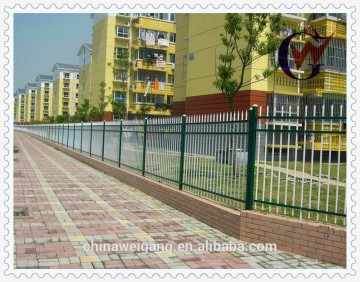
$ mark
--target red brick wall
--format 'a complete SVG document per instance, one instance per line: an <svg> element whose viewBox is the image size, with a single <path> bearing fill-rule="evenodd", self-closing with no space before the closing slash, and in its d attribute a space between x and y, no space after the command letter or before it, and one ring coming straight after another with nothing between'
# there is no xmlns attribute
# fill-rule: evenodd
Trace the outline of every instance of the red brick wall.
<svg viewBox="0 0 360 282"><path fill-rule="evenodd" d="M312 258L340 265L346 267L346 232L345 228L337 227L313 222L303 221L301 222L297 219L288 218L251 211L241 211L240 232L240 239L248 242L259 243L273 243L277 244L277 248L286 251Z"/></svg>
<svg viewBox="0 0 360 282"><path fill-rule="evenodd" d="M173 102L173 108L172 115L175 116L180 116L184 114L185 114L185 101L179 101L177 102Z"/></svg>
<svg viewBox="0 0 360 282"><path fill-rule="evenodd" d="M198 114L221 113L224 112L229 112L230 108L229 104L223 94L219 93L218 94L202 95L204 96L187 97L186 99L185 112L187 115ZM244 91L240 91L235 98L235 111L246 111L255 104L261 106L266 107L266 93L268 93L264 91L250 90L246 90Z"/></svg>
<svg viewBox="0 0 360 282"><path fill-rule="evenodd" d="M220 205L208 200L160 183L114 166L89 157L38 137L34 137L78 160L99 170L167 204L229 235L247 242L258 243L276 243L278 249L294 253L346 267L346 229L344 228L306 221L301 222L297 219L288 218L270 214L265 214L254 211L237 211Z"/></svg>

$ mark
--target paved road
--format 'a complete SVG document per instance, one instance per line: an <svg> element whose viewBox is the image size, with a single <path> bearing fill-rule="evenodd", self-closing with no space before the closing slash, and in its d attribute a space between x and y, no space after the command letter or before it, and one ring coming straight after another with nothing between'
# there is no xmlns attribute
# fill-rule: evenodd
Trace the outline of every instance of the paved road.
<svg viewBox="0 0 360 282"><path fill-rule="evenodd" d="M15 132L14 144L21 150L14 155L14 208L28 208L28 216L17 216L14 221L15 235L15 268L141 268L281 268L340 268L340 267L280 251L248 251L249 244L235 239L168 206L119 181L83 164L23 133ZM235 247L239 250L225 249Z"/></svg>

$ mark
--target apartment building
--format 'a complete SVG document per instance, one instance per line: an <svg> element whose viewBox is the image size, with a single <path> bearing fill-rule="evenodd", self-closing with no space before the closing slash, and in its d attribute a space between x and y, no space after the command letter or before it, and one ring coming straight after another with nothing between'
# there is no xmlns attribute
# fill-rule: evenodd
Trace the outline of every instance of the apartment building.
<svg viewBox="0 0 360 282"><path fill-rule="evenodd" d="M14 100L14 123L19 124L24 124L25 120L25 89L17 89L15 93Z"/></svg>
<svg viewBox="0 0 360 282"><path fill-rule="evenodd" d="M311 106L325 104L327 114L331 104L338 106L336 111L340 110L340 105L346 106L346 19L344 14L329 13L311 14L292 13L282 15L286 25L280 36L285 37L295 32L303 31L305 27L310 34L316 30L321 37L334 35L320 60L321 65L320 74L309 80L296 80L289 77L280 69L267 79L250 85L241 90L234 101L237 110L249 109L253 104L270 107L270 111L280 112L283 105L286 109L290 105L295 107L301 103ZM178 14L176 32L178 39L176 54L177 60L176 64L174 94L174 115L222 112L230 110L228 103L222 93L212 85L216 75L217 67L219 63L218 55L226 51L220 39L220 33L224 32L225 14L191 14ZM246 77L251 77L274 65L278 60L276 52L258 60L246 70ZM289 63L292 73L300 79L310 77L312 60L309 54L301 68L297 69L291 52L289 52ZM302 35L291 40L298 50L302 50L307 42L314 38L308 35Z"/></svg>
<svg viewBox="0 0 360 282"><path fill-rule="evenodd" d="M79 66L75 65L60 63L55 63L52 69L53 75L53 105L52 103L53 116L59 116L57 115L67 116L71 116L75 114L78 103L79 72Z"/></svg>
<svg viewBox="0 0 360 282"><path fill-rule="evenodd" d="M36 111L35 120L40 121L49 117L53 115L52 113L53 85L53 76L49 75L41 75L39 74L36 78L37 85L36 106Z"/></svg>
<svg viewBox="0 0 360 282"><path fill-rule="evenodd" d="M32 122L30 121L35 121L36 109L36 100L37 88L37 84L35 83L31 83L27 82L25 86L25 101L24 118L24 122L25 124L29 124Z"/></svg>
<svg viewBox="0 0 360 282"><path fill-rule="evenodd" d="M92 92L91 83L91 79L92 71L91 73L92 59L92 44L84 43L83 43L80 48L77 54L79 58L79 74L78 105L84 104L83 103L85 99L86 99L90 100L90 96Z"/></svg>
<svg viewBox="0 0 360 282"><path fill-rule="evenodd" d="M140 14L93 14L92 17L94 22L93 33L91 76L89 95L91 104L97 106L100 93L100 83L105 82L105 96L110 97L116 102L125 102L127 113L137 113L143 105L151 108L148 114L159 115L170 115L170 111L162 110L155 106L172 104L174 78L176 31L176 15L164 13L142 13ZM131 65L130 70L124 70L121 66L121 55L126 49ZM112 107L109 103L104 119L108 120L112 119Z"/></svg>
<svg viewBox="0 0 360 282"><path fill-rule="evenodd" d="M310 41L314 44L314 36L318 35L323 38L332 36L319 61L321 65L319 74L310 79L304 79L309 77L312 71L313 59L309 51L302 65L298 69L292 51L288 52L288 64L292 73L297 79L287 76L281 68L276 71L266 79L249 85L240 91L235 99L235 110L248 110L252 105L256 104L263 107L263 115L268 105L269 109L268 115L289 115L289 105L293 108L292 115L296 114L296 109L299 105L302 115L306 104L308 108L308 115L313 115L314 104L316 107L316 115L324 114L324 116L337 115L346 116L346 19L345 14L329 13L308 14L292 13L290 14L281 14L286 24L279 36L285 38L297 32L307 31L307 33L300 33L291 40L291 44L299 51L303 50ZM174 115L228 112L231 108L224 96L213 84L216 78L217 67L220 63L218 58L219 54L225 53L225 48L221 42L220 35L224 30L225 14L191 14L178 14L176 32L178 39L176 54L177 60L176 64L174 94ZM260 58L246 69L245 74L246 80L275 65L278 61L278 52ZM315 151L323 150L346 151L346 135L342 135L340 149L337 141L329 142L329 136L323 135L323 141L318 134L315 138ZM324 124L316 123L313 128L327 130L344 130L344 126L334 125L327 122ZM278 134L273 142L269 137L267 147L270 151L274 145L277 151L280 137ZM297 148L296 142L291 141L291 149ZM311 140L305 140L307 148L311 147ZM295 123L288 122L290 126L295 126ZM321 106L325 105L323 114ZM235 61L234 66L240 63Z"/></svg>

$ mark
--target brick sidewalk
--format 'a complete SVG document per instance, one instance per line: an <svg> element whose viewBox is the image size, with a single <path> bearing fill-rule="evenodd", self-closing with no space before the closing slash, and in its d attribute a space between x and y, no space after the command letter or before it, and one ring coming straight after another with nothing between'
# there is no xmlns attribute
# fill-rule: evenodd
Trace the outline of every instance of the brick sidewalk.
<svg viewBox="0 0 360 282"><path fill-rule="evenodd" d="M26 207L30 215L17 217L14 221L15 239L15 268L140 268L237 268L341 268L331 264L280 251L216 251L202 250L196 247L205 246L207 242L220 246L231 241L233 245L249 248L249 244L233 238L190 217L113 178L83 164L23 133L14 132L14 145L20 148L20 153L14 154L14 208ZM119 250L120 246L142 246L137 251L129 250ZM179 245L194 246L193 250L180 249ZM103 242L108 248L104 250L95 249ZM167 248L163 250L155 249L154 246ZM89 245L92 241L96 246L92 249Z"/></svg>

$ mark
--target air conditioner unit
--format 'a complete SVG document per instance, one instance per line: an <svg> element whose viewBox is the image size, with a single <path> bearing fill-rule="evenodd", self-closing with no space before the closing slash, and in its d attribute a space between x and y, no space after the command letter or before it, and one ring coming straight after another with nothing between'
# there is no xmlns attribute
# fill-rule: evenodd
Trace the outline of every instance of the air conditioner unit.
<svg viewBox="0 0 360 282"><path fill-rule="evenodd" d="M123 23L127 26L131 25L130 24L130 21L126 21Z"/></svg>

